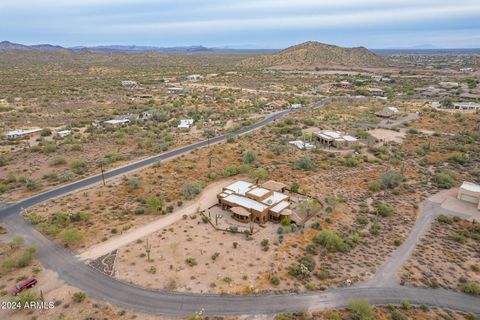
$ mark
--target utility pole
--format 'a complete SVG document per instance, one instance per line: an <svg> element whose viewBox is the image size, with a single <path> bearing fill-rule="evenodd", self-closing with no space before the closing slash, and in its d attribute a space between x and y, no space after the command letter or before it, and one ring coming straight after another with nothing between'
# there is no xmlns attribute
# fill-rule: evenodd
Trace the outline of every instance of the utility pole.
<svg viewBox="0 0 480 320"><path fill-rule="evenodd" d="M103 185L106 186L105 178L104 175L103 164L100 162L101 173L102 177Z"/></svg>

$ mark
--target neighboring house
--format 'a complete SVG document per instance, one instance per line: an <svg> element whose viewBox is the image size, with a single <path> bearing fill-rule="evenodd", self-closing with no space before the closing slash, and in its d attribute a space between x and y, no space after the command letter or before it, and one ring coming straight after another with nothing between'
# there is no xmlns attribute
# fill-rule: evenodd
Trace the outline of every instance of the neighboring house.
<svg viewBox="0 0 480 320"><path fill-rule="evenodd" d="M307 142L305 142L300 140L296 140L294 141L290 141L289 144L293 145L299 149L304 150L311 150L315 148L315 146L314 145Z"/></svg>
<svg viewBox="0 0 480 320"><path fill-rule="evenodd" d="M127 87L133 87L137 86L137 82L132 80L123 80L125 81L121 81L122 86Z"/></svg>
<svg viewBox="0 0 480 320"><path fill-rule="evenodd" d="M480 110L480 103L468 102L460 102L456 103L453 103L452 106L446 106L440 103L439 103L435 105L439 107L437 108L445 109L460 110L469 111L473 111Z"/></svg>
<svg viewBox="0 0 480 320"><path fill-rule="evenodd" d="M464 181L460 188L459 187L457 198L463 201L473 203L477 205L479 210L480 210L480 185L479 185L469 182Z"/></svg>
<svg viewBox="0 0 480 320"><path fill-rule="evenodd" d="M167 89L168 93L182 95L185 93L185 89L181 87L170 87L168 88Z"/></svg>
<svg viewBox="0 0 480 320"><path fill-rule="evenodd" d="M385 118L389 118L396 114L396 113L400 113L399 112L398 108L394 107L386 107L374 114L378 117Z"/></svg>
<svg viewBox="0 0 480 320"><path fill-rule="evenodd" d="M464 73L470 73L474 71L474 68L468 67L466 68L460 68L460 71Z"/></svg>
<svg viewBox="0 0 480 320"><path fill-rule="evenodd" d="M183 128L188 129L193 125L194 121L193 119L182 119L177 127L179 128Z"/></svg>
<svg viewBox="0 0 480 320"><path fill-rule="evenodd" d="M351 88L352 86L352 84L350 82L346 81L342 81L340 82L335 84L335 86L340 88L347 89Z"/></svg>
<svg viewBox="0 0 480 320"><path fill-rule="evenodd" d="M107 120L103 122L103 125L107 127L117 127L129 125L130 121L129 119L110 119L112 120Z"/></svg>
<svg viewBox="0 0 480 320"><path fill-rule="evenodd" d="M314 134L317 140L322 144L326 146L330 146L338 148L346 147L350 147L354 144L358 142L358 139L350 135L343 135L341 132L337 131L325 130L321 130L323 131L315 132Z"/></svg>
<svg viewBox="0 0 480 320"><path fill-rule="evenodd" d="M232 213L232 217L238 221L246 223L252 221L263 225L267 221L279 222L286 217L291 217L292 211L288 208L292 205L289 200L289 196L281 192L266 188L267 184L260 186L244 181L237 181L222 189L221 193L217 195L218 203L225 209L231 209ZM277 188L274 181L270 181L269 184ZM281 184L283 191L286 185Z"/></svg>
<svg viewBox="0 0 480 320"><path fill-rule="evenodd" d="M193 75L188 75L186 76L186 80L191 81L196 81L204 79L202 78L204 77L198 74L191 74Z"/></svg>
<svg viewBox="0 0 480 320"><path fill-rule="evenodd" d="M71 130L64 130L60 131L57 131L56 134L58 137L63 138L68 136L71 135Z"/></svg>
<svg viewBox="0 0 480 320"><path fill-rule="evenodd" d="M28 130L23 129L15 130L7 132L6 136L7 136L8 139L14 139L29 138L38 135L43 130L39 128L35 128L33 129L26 129Z"/></svg>
<svg viewBox="0 0 480 320"><path fill-rule="evenodd" d="M383 96L384 94L384 90L383 90L379 88L367 88L367 90L371 95L376 96Z"/></svg>
<svg viewBox="0 0 480 320"><path fill-rule="evenodd" d="M300 109L302 106L302 104L292 104L290 107L290 109Z"/></svg>

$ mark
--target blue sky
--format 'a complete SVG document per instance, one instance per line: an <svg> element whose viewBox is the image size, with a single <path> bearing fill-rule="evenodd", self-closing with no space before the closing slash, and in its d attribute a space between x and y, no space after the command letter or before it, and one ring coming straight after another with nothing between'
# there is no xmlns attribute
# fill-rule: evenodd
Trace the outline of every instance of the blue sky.
<svg viewBox="0 0 480 320"><path fill-rule="evenodd" d="M415 47L429 44L440 48L480 48L480 0L236 0L42 0L0 0L0 39L27 44L49 43L67 46L113 44L167 46L198 45L241 48L282 48L308 40L312 40L344 46L364 46L370 48Z"/></svg>

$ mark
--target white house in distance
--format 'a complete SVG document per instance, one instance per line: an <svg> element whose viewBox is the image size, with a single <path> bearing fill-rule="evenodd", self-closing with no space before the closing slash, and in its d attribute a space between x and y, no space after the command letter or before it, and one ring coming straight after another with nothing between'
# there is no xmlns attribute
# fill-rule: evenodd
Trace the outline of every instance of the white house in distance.
<svg viewBox="0 0 480 320"><path fill-rule="evenodd" d="M470 182L464 181L460 188L459 187L457 198L464 201L468 202L473 203L479 207L477 207L480 211L480 185L475 184Z"/></svg>
<svg viewBox="0 0 480 320"><path fill-rule="evenodd" d="M180 119L180 124L176 127L181 128L188 129L193 125L194 121L193 119L182 119L181 121Z"/></svg>
<svg viewBox="0 0 480 320"><path fill-rule="evenodd" d="M132 80L125 80L121 81L122 86L127 87L132 87L137 86L137 82Z"/></svg>
<svg viewBox="0 0 480 320"><path fill-rule="evenodd" d="M292 104L290 107L290 109L300 109L302 106L302 104Z"/></svg>
<svg viewBox="0 0 480 320"><path fill-rule="evenodd" d="M35 129L30 129L26 130L22 129L17 130L9 131L6 135L8 139L13 139L22 138L31 137L39 133L42 129L38 128L33 128Z"/></svg>
<svg viewBox="0 0 480 320"><path fill-rule="evenodd" d="M294 140L296 141L289 141L289 144L293 145L299 149L304 150L311 150L315 148L315 147L313 144L299 140Z"/></svg>
<svg viewBox="0 0 480 320"><path fill-rule="evenodd" d="M63 138L67 136L71 135L71 130L64 130L60 131L57 131L56 133L58 137Z"/></svg>
<svg viewBox="0 0 480 320"><path fill-rule="evenodd" d="M186 80L191 81L196 81L204 79L202 78L204 77L198 74L191 74L193 75L188 75L186 76Z"/></svg>
<svg viewBox="0 0 480 320"><path fill-rule="evenodd" d="M104 125L110 127L115 127L127 125L131 122L130 121L129 119L110 119L112 120L107 120L103 122Z"/></svg>
<svg viewBox="0 0 480 320"><path fill-rule="evenodd" d="M344 147L349 147L356 143L357 143L358 139L350 135L343 135L340 131L325 130L320 131L314 133L317 140L322 144L327 146L331 146L339 148Z"/></svg>

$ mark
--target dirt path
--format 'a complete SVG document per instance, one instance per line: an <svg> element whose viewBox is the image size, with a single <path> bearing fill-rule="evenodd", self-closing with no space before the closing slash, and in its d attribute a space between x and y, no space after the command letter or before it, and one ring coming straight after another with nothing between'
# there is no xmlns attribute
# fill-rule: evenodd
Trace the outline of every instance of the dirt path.
<svg viewBox="0 0 480 320"><path fill-rule="evenodd" d="M93 246L76 256L81 260L91 260L99 257L128 244L136 240L168 226L178 221L185 215L190 215L198 211L204 210L215 204L217 201L217 195L223 187L231 183L235 179L230 179L226 180L222 180L209 185L203 190L199 197L187 203L180 209L167 216L150 223L144 226L139 227L127 233L122 234L107 241Z"/></svg>

